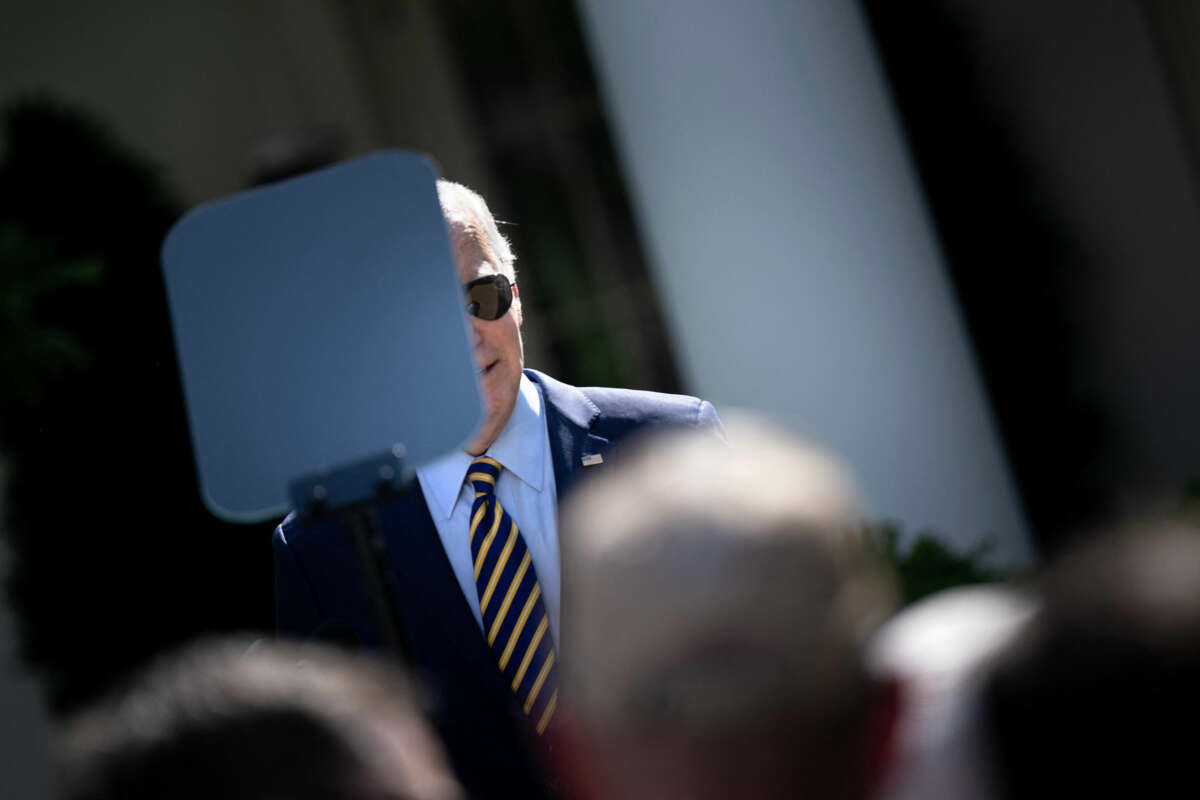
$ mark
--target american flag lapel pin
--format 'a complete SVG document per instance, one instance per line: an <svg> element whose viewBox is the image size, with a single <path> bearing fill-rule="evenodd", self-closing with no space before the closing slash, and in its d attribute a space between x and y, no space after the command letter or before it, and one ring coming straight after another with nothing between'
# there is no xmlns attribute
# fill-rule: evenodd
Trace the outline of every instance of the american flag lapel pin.
<svg viewBox="0 0 1200 800"><path fill-rule="evenodd" d="M598 465L603 463L603 458L601 454L587 454L582 457L582 465L586 467Z"/></svg>

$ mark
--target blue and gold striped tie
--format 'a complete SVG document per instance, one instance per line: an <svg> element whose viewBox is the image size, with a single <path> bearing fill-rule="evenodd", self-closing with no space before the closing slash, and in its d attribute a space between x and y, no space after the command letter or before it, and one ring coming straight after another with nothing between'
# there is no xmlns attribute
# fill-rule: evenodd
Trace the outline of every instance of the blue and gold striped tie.
<svg viewBox="0 0 1200 800"><path fill-rule="evenodd" d="M553 717L557 703L556 654L541 590L530 554L515 522L496 497L494 488L503 466L491 457L481 456L472 461L468 477L475 490L470 527L470 540L474 572L485 636L502 672L526 714L534 723L537 734L542 735Z"/></svg>

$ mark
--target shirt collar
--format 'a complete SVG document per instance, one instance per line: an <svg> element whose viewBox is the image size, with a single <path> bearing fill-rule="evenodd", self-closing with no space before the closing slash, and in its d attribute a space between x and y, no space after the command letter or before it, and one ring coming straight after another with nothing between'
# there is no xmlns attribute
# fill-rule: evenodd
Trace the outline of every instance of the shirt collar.
<svg viewBox="0 0 1200 800"><path fill-rule="evenodd" d="M542 398L537 386L522 373L514 409L506 425L486 453L500 463L526 485L538 492L543 492L545 484L545 453L548 443ZM433 496L426 498L431 511L448 520L452 515L470 465L475 457L462 450L456 450L430 463L424 470Z"/></svg>

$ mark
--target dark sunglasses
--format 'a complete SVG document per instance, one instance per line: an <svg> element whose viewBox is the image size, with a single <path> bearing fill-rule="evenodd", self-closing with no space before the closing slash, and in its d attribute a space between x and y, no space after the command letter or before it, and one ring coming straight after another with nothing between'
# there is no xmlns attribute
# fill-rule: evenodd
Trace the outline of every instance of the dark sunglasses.
<svg viewBox="0 0 1200 800"><path fill-rule="evenodd" d="M508 311L512 303L514 286L505 275L498 273L476 278L463 286L466 297L466 310L468 314L486 321L498 320Z"/></svg>

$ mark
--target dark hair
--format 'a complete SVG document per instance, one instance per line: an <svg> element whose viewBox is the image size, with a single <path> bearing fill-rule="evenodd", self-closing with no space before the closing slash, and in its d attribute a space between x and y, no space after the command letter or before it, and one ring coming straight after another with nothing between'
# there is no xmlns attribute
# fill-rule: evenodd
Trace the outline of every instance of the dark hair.
<svg viewBox="0 0 1200 800"><path fill-rule="evenodd" d="M984 690L984 713L996 777L1005 797L1110 795L1119 787L1134 787L1145 797L1152 786L1187 786L1195 781L1193 736L1184 733L1200 711L1200 530L1188 525L1171 524L1104 539L1069 556L1047 574L1044 607L1030 627L997 664Z"/></svg>
<svg viewBox="0 0 1200 800"><path fill-rule="evenodd" d="M221 641L194 645L155 664L120 693L69 720L57 740L56 757L60 796L66 800L126 800L140 798L253 798L259 800L349 797L371 800L459 796L437 744L425 724L408 682L384 665L324 649L274 644Z"/></svg>

